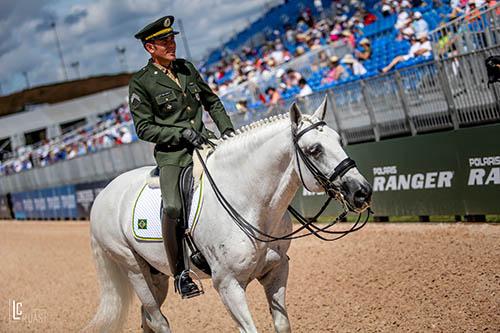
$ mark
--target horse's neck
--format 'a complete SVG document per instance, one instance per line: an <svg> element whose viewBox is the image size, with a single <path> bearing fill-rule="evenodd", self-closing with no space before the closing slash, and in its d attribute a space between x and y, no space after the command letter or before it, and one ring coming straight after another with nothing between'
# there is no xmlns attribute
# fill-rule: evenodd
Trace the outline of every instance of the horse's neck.
<svg viewBox="0 0 500 333"><path fill-rule="evenodd" d="M240 134L240 138L236 137L228 140L235 141L226 143L229 147L214 156L214 163L222 165L216 170L223 170L226 187L231 188L233 194L230 201L244 215L249 217L249 221L256 225L281 219L299 187L299 180L295 170L293 149L289 119L281 119L278 123L265 125L261 128L254 129L247 133ZM269 229L265 226L261 225L265 229Z"/></svg>

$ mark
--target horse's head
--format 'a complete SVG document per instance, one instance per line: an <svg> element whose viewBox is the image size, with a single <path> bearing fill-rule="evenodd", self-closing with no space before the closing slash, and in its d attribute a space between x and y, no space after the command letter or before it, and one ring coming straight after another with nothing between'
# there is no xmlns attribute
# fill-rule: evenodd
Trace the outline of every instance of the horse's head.
<svg viewBox="0 0 500 333"><path fill-rule="evenodd" d="M293 104L290 110L290 116L295 149L297 160L297 171L306 189L313 192L321 192L325 191L330 195L345 201L351 210L361 212L369 207L372 193L372 187L360 173L351 159L347 155L342 147L338 133L326 125L324 121L326 110L326 98L312 116L302 115L297 105Z"/></svg>

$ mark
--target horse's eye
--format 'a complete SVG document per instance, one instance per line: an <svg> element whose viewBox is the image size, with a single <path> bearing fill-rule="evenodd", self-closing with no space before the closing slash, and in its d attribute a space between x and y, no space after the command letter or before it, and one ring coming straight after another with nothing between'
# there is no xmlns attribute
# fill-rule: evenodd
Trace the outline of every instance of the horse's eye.
<svg viewBox="0 0 500 333"><path fill-rule="evenodd" d="M318 158L323 152L323 148L321 144L317 143L315 144L314 144L309 147L308 146L307 152L309 155L315 158Z"/></svg>

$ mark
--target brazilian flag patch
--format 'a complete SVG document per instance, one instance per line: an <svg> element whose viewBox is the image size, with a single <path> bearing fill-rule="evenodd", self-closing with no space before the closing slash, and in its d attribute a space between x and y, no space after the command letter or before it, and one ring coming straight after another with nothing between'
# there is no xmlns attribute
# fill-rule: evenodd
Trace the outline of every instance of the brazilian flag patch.
<svg viewBox="0 0 500 333"><path fill-rule="evenodd" d="M138 219L138 229L143 229L141 230L147 229L147 219Z"/></svg>

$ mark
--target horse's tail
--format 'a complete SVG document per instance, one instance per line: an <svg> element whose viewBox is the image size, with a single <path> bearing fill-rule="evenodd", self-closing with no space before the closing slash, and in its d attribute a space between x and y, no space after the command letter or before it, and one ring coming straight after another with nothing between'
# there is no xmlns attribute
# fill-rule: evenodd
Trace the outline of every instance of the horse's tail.
<svg viewBox="0 0 500 333"><path fill-rule="evenodd" d="M97 312L92 320L84 330L91 332L117 332L121 331L122 327L125 322L132 296L132 291L131 286L124 272L115 261L108 257L96 240L92 236L91 246L92 246L96 267L100 282L101 292L100 303Z"/></svg>

